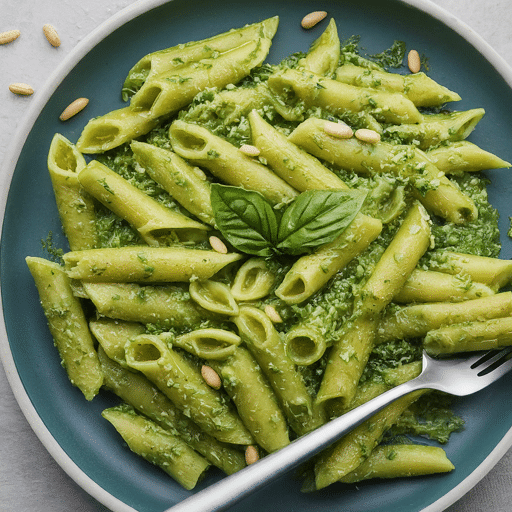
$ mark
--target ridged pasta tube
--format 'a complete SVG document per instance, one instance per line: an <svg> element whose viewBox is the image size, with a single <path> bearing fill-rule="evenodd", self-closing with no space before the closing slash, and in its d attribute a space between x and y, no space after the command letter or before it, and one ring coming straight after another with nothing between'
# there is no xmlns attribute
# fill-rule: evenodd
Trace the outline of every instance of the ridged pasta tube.
<svg viewBox="0 0 512 512"><path fill-rule="evenodd" d="M403 94L353 86L297 68L277 72L269 77L268 82L269 87L276 95L285 97L285 103L292 103L298 100L304 102L306 107L323 107L336 114L367 112L380 121L391 123L419 123L424 118L411 101L406 98Z"/></svg>
<svg viewBox="0 0 512 512"><path fill-rule="evenodd" d="M99 390L103 382L103 377L92 337L79 299L74 296L69 278L63 268L56 263L35 257L27 257L26 262L36 285L43 310L46 317L49 329L59 353L62 363L72 384L80 389L87 400L92 400Z"/></svg>
<svg viewBox="0 0 512 512"><path fill-rule="evenodd" d="M130 223L140 234L147 244L155 247L169 245L178 241L184 242L197 240L204 238L208 227L180 213L170 210L131 184L121 176L104 165L97 161L93 160L79 173L78 178L85 190L117 215Z"/></svg>
<svg viewBox="0 0 512 512"><path fill-rule="evenodd" d="M181 439L160 427L152 421L136 413L132 407L125 405L105 409L101 415L112 424L133 452L141 456L148 461L158 466L184 487L186 490L192 490L204 475L209 465L206 459L197 453Z"/></svg>
<svg viewBox="0 0 512 512"><path fill-rule="evenodd" d="M478 212L474 202L456 186L438 169L433 165L424 152L412 146L404 145L396 145L385 142L370 144L361 141L356 138L346 139L334 138L324 131L325 121L317 118L310 118L298 126L289 137L289 140L319 158L348 170L365 175L376 173L389 172L410 180L417 199L432 213L455 223L460 224L477 218Z"/></svg>
<svg viewBox="0 0 512 512"><path fill-rule="evenodd" d="M291 427L299 435L303 435L324 423L323 411L316 409L305 385L293 362L287 356L283 342L268 316L260 309L250 306L241 306L239 316L232 318L248 348L255 358L265 374L279 400Z"/></svg>
<svg viewBox="0 0 512 512"><path fill-rule="evenodd" d="M182 157L194 164L206 168L219 179L228 184L259 192L275 204L290 202L299 193L275 174L267 167L243 153L235 146L215 135L205 128L191 123L178 120L172 123L169 132L170 139L173 150Z"/></svg>
<svg viewBox="0 0 512 512"><path fill-rule="evenodd" d="M125 346L126 361L129 367L140 371L164 393L174 404L197 424L208 433L220 441L236 444L251 444L253 440L251 436L237 414L228 407L219 392L213 389L206 384L197 368L185 358L166 344L156 335L140 335Z"/></svg>
<svg viewBox="0 0 512 512"><path fill-rule="evenodd" d="M215 224L214 216L210 201L210 187L205 175L199 168L191 166L174 152L142 142L134 141L130 146L137 162L145 169L149 176L159 184L182 206L189 212L194 215L200 220L214 226Z"/></svg>
<svg viewBox="0 0 512 512"><path fill-rule="evenodd" d="M126 282L158 283L163 282L188 282L193 278L208 279L226 266L242 258L241 254L234 253L222 254L214 251L176 247L159 248L142 246L128 246L120 248L95 249L65 253L63 257L68 275L72 278L86 281L115 283Z"/></svg>
<svg viewBox="0 0 512 512"><path fill-rule="evenodd" d="M406 75L375 69L370 69L349 63L346 63L336 69L335 74L336 80L349 84L361 87L386 90L386 91L402 93L418 107L429 107L440 106L448 102L457 101L461 99L460 95L439 84L422 72Z"/></svg>
<svg viewBox="0 0 512 512"><path fill-rule="evenodd" d="M219 468L227 474L231 474L245 467L244 453L229 445L220 442L202 430L191 420L187 417L155 386L148 379L138 372L134 372L123 367L108 357L100 346L98 354L102 370L105 377L105 387L118 396L126 403L170 433L177 435L191 447L206 458L213 465Z"/></svg>
<svg viewBox="0 0 512 512"><path fill-rule="evenodd" d="M52 140L47 159L47 164L50 176L61 223L71 250L78 250L95 248L98 243L95 209L93 199L83 188L78 179L78 175L82 169L86 167L86 162L83 156L70 141L60 134L55 134Z"/></svg>

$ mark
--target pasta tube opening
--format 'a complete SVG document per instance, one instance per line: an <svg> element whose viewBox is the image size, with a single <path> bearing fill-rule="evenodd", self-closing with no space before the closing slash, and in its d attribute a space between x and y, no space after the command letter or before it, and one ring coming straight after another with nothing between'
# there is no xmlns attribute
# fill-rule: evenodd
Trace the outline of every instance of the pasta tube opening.
<svg viewBox="0 0 512 512"><path fill-rule="evenodd" d="M153 362L157 361L162 358L162 353L158 347L152 343L148 343L141 341L135 341L131 347L130 354L130 359L138 363Z"/></svg>
<svg viewBox="0 0 512 512"><path fill-rule="evenodd" d="M279 288L278 296L283 300L288 303L297 303L301 302L307 298L306 294L307 288L307 284L301 275L287 275L282 283Z"/></svg>
<svg viewBox="0 0 512 512"><path fill-rule="evenodd" d="M106 145L115 142L120 133L120 128L114 124L109 124L105 123L96 127L94 132L90 133L88 139L81 141L84 146L89 144L93 144L97 145L102 144Z"/></svg>
<svg viewBox="0 0 512 512"><path fill-rule="evenodd" d="M189 292L191 297L194 301L205 309L216 313L230 316L238 314L239 310L238 306L230 291L230 288L225 284L209 280L200 281L198 280L190 282Z"/></svg>
<svg viewBox="0 0 512 512"><path fill-rule="evenodd" d="M275 280L275 275L268 269L264 259L256 258L251 258L241 266L236 275L231 288L231 293L235 300L242 301L247 301L260 299L269 294Z"/></svg>
<svg viewBox="0 0 512 512"><path fill-rule="evenodd" d="M48 160L53 162L58 169L63 172L70 172L75 173L85 166L85 162L82 156L71 143L60 134L56 134L53 140L50 148Z"/></svg>
<svg viewBox="0 0 512 512"><path fill-rule="evenodd" d="M179 147L180 152L190 152L190 155L195 153L204 151L208 143L207 139L199 134L191 132L191 130L180 129L175 126L173 130L173 140L172 142L174 147ZM187 153L181 156L187 157Z"/></svg>
<svg viewBox="0 0 512 512"><path fill-rule="evenodd" d="M241 338L233 332L215 328L199 329L178 337L172 343L181 348L202 358L207 359L220 360L225 359L233 355L237 347L241 342Z"/></svg>
<svg viewBox="0 0 512 512"><path fill-rule="evenodd" d="M269 341L273 334L270 330L273 330L270 319L259 309L248 307L244 307L236 322L236 323L240 330L248 335L250 332L250 340L253 345L262 350Z"/></svg>
<svg viewBox="0 0 512 512"><path fill-rule="evenodd" d="M162 91L162 88L158 86L152 86L140 91L142 92L137 97L137 101L133 108L140 112L145 111L149 112L152 108L157 102L160 95Z"/></svg>
<svg viewBox="0 0 512 512"><path fill-rule="evenodd" d="M308 365L312 364L320 359L326 350L326 345L325 338L313 329L305 327L300 327L291 330L285 339L285 343L288 356L296 365Z"/></svg>

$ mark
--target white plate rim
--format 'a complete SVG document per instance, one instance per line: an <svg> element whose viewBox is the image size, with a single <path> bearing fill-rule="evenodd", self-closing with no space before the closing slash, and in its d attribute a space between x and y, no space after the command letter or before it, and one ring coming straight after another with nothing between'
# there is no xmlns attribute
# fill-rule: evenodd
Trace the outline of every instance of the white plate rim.
<svg viewBox="0 0 512 512"><path fill-rule="evenodd" d="M3 222L11 180L19 157L32 127L46 104L60 83L81 59L107 36L126 23L152 9L173 1L171 0L137 0L103 22L74 47L47 80L24 117L5 155L1 170L0 193L0 238L2 233ZM114 512L138 512L109 493L82 471L60 446L39 416L26 391L16 368L7 337L3 310L0 306L0 357L10 386L21 410L35 434L52 457L72 480L91 496ZM465 23L442 7L429 0L397 0L402 3L414 7L440 21L453 30L473 46L496 70L512 89L512 69L504 59L477 33ZM486 476L512 446L512 426L501 440L481 464L461 482L442 497L422 510L422 512L441 512L458 500ZM2 290L0 286L0 302L2 297Z"/></svg>

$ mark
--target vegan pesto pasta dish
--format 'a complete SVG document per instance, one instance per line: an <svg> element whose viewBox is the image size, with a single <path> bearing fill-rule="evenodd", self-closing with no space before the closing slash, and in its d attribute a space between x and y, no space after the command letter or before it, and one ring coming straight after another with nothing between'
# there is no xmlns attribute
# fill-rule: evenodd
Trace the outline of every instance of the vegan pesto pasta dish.
<svg viewBox="0 0 512 512"><path fill-rule="evenodd" d="M133 451L161 468L186 489L192 489L212 465L229 475L421 372L422 350L437 356L512 345L512 261L499 259L498 213L488 202L483 171L510 167L510 163L466 140L485 114L481 107L459 112L454 106L461 97L421 71L399 72L405 57L405 43L399 41L379 55L363 55L357 36L341 41L333 18L306 53L294 53L278 64L265 63L279 20L274 17L200 41L185 43L146 55L131 68L120 92L127 106L90 120L75 143L56 133L48 152L48 168L69 251L49 250L48 258L26 257L51 333L71 383L90 401L103 389L119 397L119 404L101 413ZM367 479L405 477L447 472L455 469L442 447L463 425L444 394L426 390L398 399L302 467L303 490L308 493L338 482L349 484Z"/></svg>

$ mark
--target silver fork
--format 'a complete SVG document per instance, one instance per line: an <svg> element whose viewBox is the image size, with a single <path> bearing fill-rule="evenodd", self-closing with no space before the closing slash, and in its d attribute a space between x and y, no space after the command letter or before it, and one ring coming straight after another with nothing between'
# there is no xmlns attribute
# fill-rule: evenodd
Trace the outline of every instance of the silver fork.
<svg viewBox="0 0 512 512"><path fill-rule="evenodd" d="M458 396L472 394L486 387L507 373L512 368L511 347L500 351L491 351L464 358L435 359L423 352L423 369L419 376L388 391L304 436L297 439L284 448L267 456L238 472L225 478L168 509L163 512L211 512L224 510L265 485L277 477L297 466L325 448L364 421L397 399L413 391L421 389L434 389Z"/></svg>

